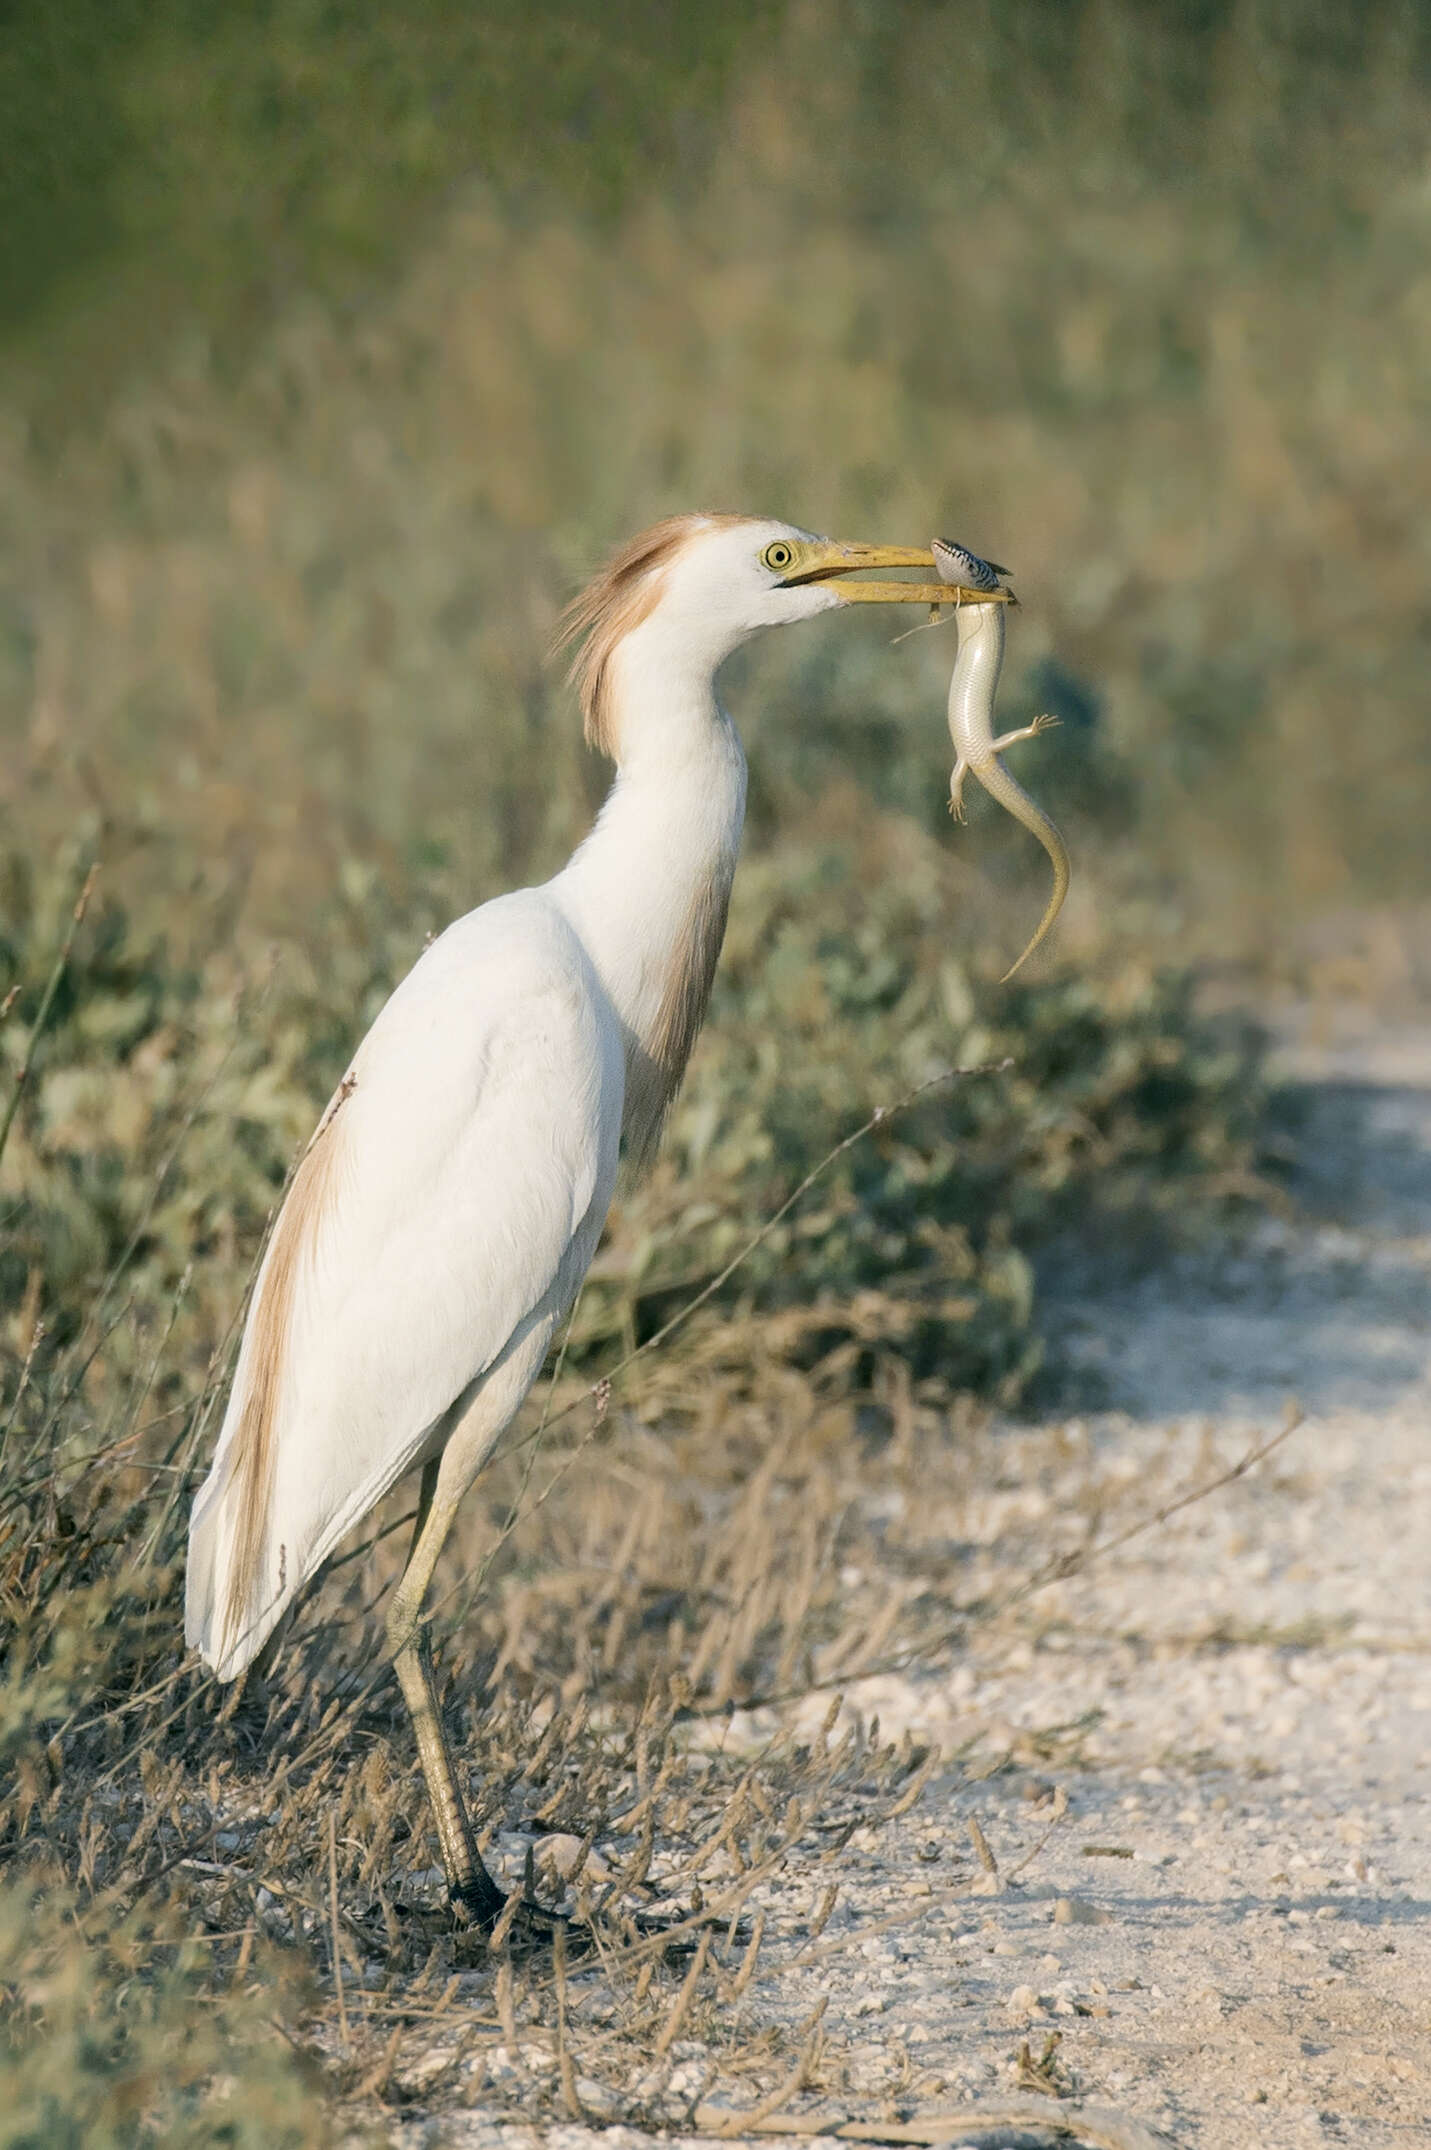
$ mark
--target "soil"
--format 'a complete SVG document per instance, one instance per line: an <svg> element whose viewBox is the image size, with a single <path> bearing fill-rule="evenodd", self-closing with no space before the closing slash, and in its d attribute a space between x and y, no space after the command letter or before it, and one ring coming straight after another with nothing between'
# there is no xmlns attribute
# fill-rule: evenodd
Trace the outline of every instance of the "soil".
<svg viewBox="0 0 1431 2150"><path fill-rule="evenodd" d="M1053 1336L1065 1405L990 1429L948 1523L960 1559L987 1566L991 1594L1020 1580L1004 1549L1088 1498L1089 1484L1127 1486L1130 1514L1147 1514L1218 1474L1277 1428L1290 1395L1305 1418L1265 1463L975 1629L951 1668L884 1675L845 1693L845 1707L937 1743L948 1760L906 1817L851 1837L833 1868L781 1877L762 1893L772 1932L797 1932L834 1871L840 1896L818 1940L784 1947L785 1967L761 1982L759 2007L793 2031L824 2000L823 2033L840 2066L801 2111L891 2124L1017 2093L1044 2124L949 2127L945 2141L1047 2143L1056 2121L1084 2141L1139 2141L1134 2122L1180 2143L1246 2150L1330 2143L1431 2146L1431 1331L1431 1028L1367 1031L1355 1013L1289 1021L1282 1059L1300 1121L1296 1204L1231 1252L1163 1265L1114 1287L1053 1278ZM645 2139L630 2127L526 2127L479 2110L423 2114L420 2097L388 2137L397 2144L627 2150ZM690 2109L708 2070L695 2040L666 2087ZM756 1746L776 1720L770 1711L735 1716L719 1736Z"/></svg>

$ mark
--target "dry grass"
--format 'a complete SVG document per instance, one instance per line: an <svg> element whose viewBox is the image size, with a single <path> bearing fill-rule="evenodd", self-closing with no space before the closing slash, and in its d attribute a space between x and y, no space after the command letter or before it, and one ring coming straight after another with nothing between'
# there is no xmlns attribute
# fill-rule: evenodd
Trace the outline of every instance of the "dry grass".
<svg viewBox="0 0 1431 2150"><path fill-rule="evenodd" d="M1014 1389L1037 1360L1029 1252L1079 1210L1127 1223L1173 1203L1211 1217L1248 1180L1257 1118L1246 1048L1199 1029L1179 994L1134 973L1107 1003L1068 981L1033 989L980 1019L985 986L950 970L934 887L925 917L910 874L878 934L832 931L830 857L822 943L806 947L777 921L734 941L726 1038L680 1108L672 1162L622 1209L574 1326L562 1382L475 1493L436 1590L455 1725L482 1819L515 1883L526 1843L578 1858L566 1900L600 1905L609 1935L601 1965L497 1964L452 1934L397 1694L381 1661L379 1607L406 1536L400 1494L308 1600L266 1687L225 1692L178 1655L183 1527L220 1398L247 1261L283 1167L282 1139L314 1099L295 1040L321 1003L222 990L229 963L178 973L99 902L65 944L67 875L31 879L37 945L18 946L10 1069L30 1068L6 1146L11 1258L0 1484L0 1597L8 1638L0 1731L15 1954L6 1994L15 2139L234 2139L223 2083L255 2079L254 2127L274 2140L321 2140L327 2099L464 2096L672 2118L698 2089L748 2103L843 2079L792 1999L849 1831L896 1820L921 1783L922 1757L854 1723L818 1730L832 1686L954 1632L988 1585L928 1498L964 1499L978 1421L969 1385ZM963 1046L1013 1053L1014 1066L933 1091L844 1151L692 1321L615 1383L590 1381L701 1288L839 1124L852 1073L889 1096L926 1067L957 985L965 994ZM783 1092L756 970L761 944L806 979L803 1013L774 985L806 1087L796 1109ZM699 1958L667 1964L621 1920L647 1901L703 1923ZM811 1698L782 1731L732 1739L728 1719L773 1695ZM205 2028L170 2067L177 2026L195 2012ZM883 1042L891 993L902 1011L893 1059ZM1049 1753L1077 1754L1078 1728L1050 1735ZM755 917L775 886L753 874ZM304 2087L318 2055L325 2096Z"/></svg>
<svg viewBox="0 0 1431 2150"><path fill-rule="evenodd" d="M788 1371L702 1379L699 1404L581 1398L530 1460L514 1453L483 1482L437 1584L444 1671L488 1853L516 1885L527 1859L539 1894L597 1923L597 1960L463 1939L445 1913L429 1822L395 1688L378 1660L377 1603L406 1538L395 1499L361 1560L342 1562L304 1608L266 1684L225 1693L174 1656L180 1515L151 1535L159 1506L137 1448L102 1459L67 1496L48 1480L49 1530L9 1537L0 1585L12 1634L5 1745L18 1770L11 1814L12 2036L30 2019L46 2034L13 2053L19 2140L44 2140L47 2108L89 2143L130 2107L158 2139L229 2140L221 2078L257 2075L264 2140L320 2141L323 2107L304 2099L303 2073L316 2069L328 2106L463 2105L668 2126L704 2101L766 2111L841 2094L847 2059L823 2044L806 1973L867 1937L868 1927L827 1929L849 1840L897 1825L916 1803L935 1758L840 1708L840 1687L911 1651L929 1665L973 1624L1001 1617L990 1583L1013 1572L1068 1574L1144 1494L1088 1476L1053 1545L1043 1497L1035 1525L1002 1486L999 1445L974 1411L921 1404L892 1364L871 1412ZM977 1769L1075 1767L1085 1727L1073 1721L979 1756ZM972 1894L996 1862L975 1830L975 1856L944 1862L940 1890ZM691 1945L677 1954L630 1923L644 1909L675 1919ZM171 2075L174 2029L182 2012L209 2027ZM255 2037L277 2019L309 2058L302 2064ZM64 2026L98 2008L100 2033L84 2037ZM1068 1458L1049 1458L1045 1490L1067 1480ZM768 1694L805 1703L772 1717Z"/></svg>

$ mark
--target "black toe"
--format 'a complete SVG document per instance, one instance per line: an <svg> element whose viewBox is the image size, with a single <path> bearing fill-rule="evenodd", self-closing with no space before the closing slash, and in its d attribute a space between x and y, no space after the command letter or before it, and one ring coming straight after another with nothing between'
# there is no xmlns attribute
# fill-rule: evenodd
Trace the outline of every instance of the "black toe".
<svg viewBox="0 0 1431 2150"><path fill-rule="evenodd" d="M506 1908L507 1898L483 1868L470 1881L450 1889L450 1902L464 1922L490 1933Z"/></svg>

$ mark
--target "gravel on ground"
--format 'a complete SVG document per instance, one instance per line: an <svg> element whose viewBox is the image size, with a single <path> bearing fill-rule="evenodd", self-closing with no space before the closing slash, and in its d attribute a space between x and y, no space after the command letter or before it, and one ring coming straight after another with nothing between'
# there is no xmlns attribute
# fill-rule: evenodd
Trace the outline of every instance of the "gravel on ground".
<svg viewBox="0 0 1431 2150"><path fill-rule="evenodd" d="M1147 1513L1219 1473L1277 1428L1292 1396L1304 1420L1264 1464L975 1630L951 1670L891 1672L846 1691L843 1707L936 1743L951 1761L899 1823L852 1836L839 1860L839 1901L819 1937L764 1986L763 2006L795 2025L822 1999L824 2035L846 2056L829 2113L883 2121L1017 2095L1048 2123L950 2133L948 2141L1051 2144L1055 2119L1097 2142L1097 2108L1182 2144L1249 2150L1331 2143L1431 2146L1431 1411L1431 1029L1380 1030L1333 1017L1290 1024L1282 1062L1303 1119L1297 1205L1227 1255L1164 1265L1113 1290L1054 1279L1055 1355L1088 1405L990 1428L974 1481L950 1501L949 1541L995 1573L1012 1517L1026 1532L1100 1483L1124 1482ZM403 2149L529 2150L539 2131L472 2112L425 2115L413 2107L390 2138ZM638 2132L571 2125L539 2133L560 2150L635 2150ZM772 1926L809 1916L812 1881L796 1872L764 1892ZM733 1717L720 1736L757 1745L775 1720L768 1710Z"/></svg>

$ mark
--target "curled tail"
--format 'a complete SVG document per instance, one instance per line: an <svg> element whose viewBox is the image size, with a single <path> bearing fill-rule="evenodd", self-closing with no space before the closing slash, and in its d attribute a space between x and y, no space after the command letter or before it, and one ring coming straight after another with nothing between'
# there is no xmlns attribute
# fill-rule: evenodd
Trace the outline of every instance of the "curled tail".
<svg viewBox="0 0 1431 2150"><path fill-rule="evenodd" d="M1063 905L1070 882L1069 858L1061 833L1048 815L1041 809L993 753L987 759L971 763L972 772L988 792L1040 842L1050 858L1053 870L1053 887L1047 907L1032 938L1000 982L1007 982L1024 964L1045 939Z"/></svg>

